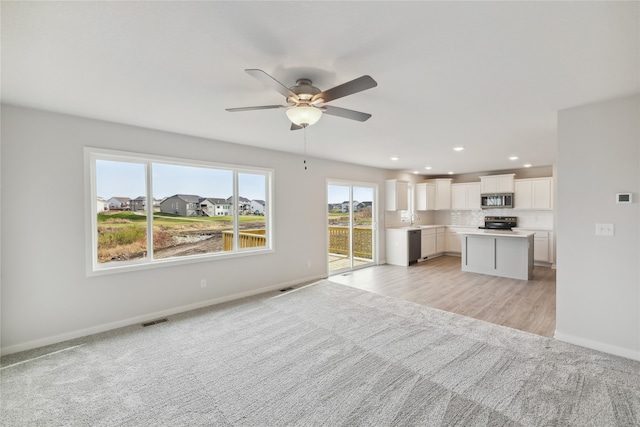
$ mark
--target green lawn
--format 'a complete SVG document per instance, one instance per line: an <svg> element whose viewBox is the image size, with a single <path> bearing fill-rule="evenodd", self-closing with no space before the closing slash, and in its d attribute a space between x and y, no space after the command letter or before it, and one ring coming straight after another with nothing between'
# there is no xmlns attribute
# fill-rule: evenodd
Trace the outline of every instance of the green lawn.
<svg viewBox="0 0 640 427"><path fill-rule="evenodd" d="M345 212L329 211L328 214L328 218L329 222L333 221L337 221L343 223L349 223L349 213ZM357 212L356 211L354 220L356 224L372 223L372 218L368 215Z"/></svg>
<svg viewBox="0 0 640 427"><path fill-rule="evenodd" d="M183 217L178 215L166 213L156 212L154 215L154 225L163 225L167 226L185 224L219 222L231 222L233 218L231 216L199 217ZM121 227L132 223L141 225L145 225L146 221L146 215L130 212L122 212L114 214L98 214L98 225L107 225L111 227ZM257 215L242 215L238 217L240 222L264 222L266 217Z"/></svg>

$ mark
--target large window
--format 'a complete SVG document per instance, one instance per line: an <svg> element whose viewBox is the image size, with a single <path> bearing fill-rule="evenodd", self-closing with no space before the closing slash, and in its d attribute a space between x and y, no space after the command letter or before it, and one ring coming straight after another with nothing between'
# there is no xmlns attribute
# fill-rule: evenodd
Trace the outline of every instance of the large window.
<svg viewBox="0 0 640 427"><path fill-rule="evenodd" d="M179 262L192 262L204 259L253 254L271 250L272 244L270 235L272 170L112 151L88 148L85 152L90 183L90 227L88 239L91 273L120 271Z"/></svg>

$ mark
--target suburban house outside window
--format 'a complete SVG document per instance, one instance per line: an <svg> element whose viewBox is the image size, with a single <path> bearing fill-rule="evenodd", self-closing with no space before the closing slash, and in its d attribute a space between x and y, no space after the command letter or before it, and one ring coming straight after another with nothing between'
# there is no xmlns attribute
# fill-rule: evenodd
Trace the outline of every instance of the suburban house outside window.
<svg viewBox="0 0 640 427"><path fill-rule="evenodd" d="M87 196L91 202L86 204L89 217L87 237L88 275L162 266L173 263L194 262L228 257L253 255L273 251L273 245L270 231L272 222L271 203L272 170L258 168L91 148L85 148L85 155L90 192ZM251 210L254 205L260 209Z"/></svg>

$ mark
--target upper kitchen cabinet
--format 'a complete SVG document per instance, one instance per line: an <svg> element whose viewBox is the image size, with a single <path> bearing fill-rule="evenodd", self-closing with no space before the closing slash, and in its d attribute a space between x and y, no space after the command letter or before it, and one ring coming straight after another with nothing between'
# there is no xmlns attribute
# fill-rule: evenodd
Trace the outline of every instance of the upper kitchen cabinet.
<svg viewBox="0 0 640 427"><path fill-rule="evenodd" d="M421 211L434 210L436 209L436 185L433 183L429 183L425 182L416 184L415 189L415 210Z"/></svg>
<svg viewBox="0 0 640 427"><path fill-rule="evenodd" d="M393 179L385 181L385 188L386 210L391 211L408 210L408 190L409 182Z"/></svg>
<svg viewBox="0 0 640 427"><path fill-rule="evenodd" d="M480 210L481 208L480 204L481 184L479 183L460 183L460 184L451 184L451 196L452 200L451 207L452 210Z"/></svg>
<svg viewBox="0 0 640 427"><path fill-rule="evenodd" d="M500 175L481 176L481 194L504 193L514 193L514 178L515 174L504 174Z"/></svg>
<svg viewBox="0 0 640 427"><path fill-rule="evenodd" d="M435 210L451 210L451 193L452 179L448 178L443 178L441 179L435 179L431 181L435 184Z"/></svg>
<svg viewBox="0 0 640 427"><path fill-rule="evenodd" d="M521 179L515 180L515 201L514 209L549 210L553 209L553 180L550 176L543 178Z"/></svg>

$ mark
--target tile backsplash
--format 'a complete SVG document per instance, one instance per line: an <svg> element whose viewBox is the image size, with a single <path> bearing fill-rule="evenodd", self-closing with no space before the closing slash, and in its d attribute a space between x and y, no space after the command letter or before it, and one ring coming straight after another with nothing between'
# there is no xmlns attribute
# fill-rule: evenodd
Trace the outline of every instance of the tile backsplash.
<svg viewBox="0 0 640 427"><path fill-rule="evenodd" d="M468 210L438 211L435 212L435 223L446 225L467 225L480 226L484 225L484 216L514 216L518 218L518 227L544 228L553 229L553 211L529 211L509 209L492 209L490 210L478 210L466 211Z"/></svg>
<svg viewBox="0 0 640 427"><path fill-rule="evenodd" d="M553 229L553 211L529 211L509 209L492 209L490 210L474 210L418 211L415 220L415 224L424 225L429 225L433 224L442 225L459 225L480 226L484 225L484 216L514 216L518 218L518 226L524 228L528 227L533 228L540 228ZM400 212L385 211L385 228L408 226L409 224L401 221Z"/></svg>

